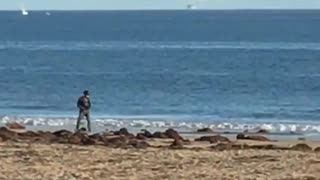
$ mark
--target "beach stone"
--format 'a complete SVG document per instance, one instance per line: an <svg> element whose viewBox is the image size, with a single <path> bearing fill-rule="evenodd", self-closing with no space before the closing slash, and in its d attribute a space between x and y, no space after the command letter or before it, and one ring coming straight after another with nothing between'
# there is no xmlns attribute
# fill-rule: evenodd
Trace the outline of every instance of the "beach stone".
<svg viewBox="0 0 320 180"><path fill-rule="evenodd" d="M130 134L126 128L122 128L118 131L116 131L115 130L114 135L125 135L125 136Z"/></svg>
<svg viewBox="0 0 320 180"><path fill-rule="evenodd" d="M161 132L155 132L152 136L152 138L156 138L163 139L169 138L165 133Z"/></svg>
<svg viewBox="0 0 320 180"><path fill-rule="evenodd" d="M314 152L320 152L320 147L316 147L314 150Z"/></svg>
<svg viewBox="0 0 320 180"><path fill-rule="evenodd" d="M142 129L141 132L142 135L147 138L152 138L153 137L152 133L145 129Z"/></svg>
<svg viewBox="0 0 320 180"><path fill-rule="evenodd" d="M183 139L179 134L178 132L173 129L169 128L171 129L167 129L165 132L165 133L168 137L173 139L176 140L183 140Z"/></svg>
<svg viewBox="0 0 320 180"><path fill-rule="evenodd" d="M246 140L261 141L271 141L266 137L258 135L252 135L246 136L245 134L241 133L237 135L236 138L238 140Z"/></svg>
<svg viewBox="0 0 320 180"><path fill-rule="evenodd" d="M89 135L89 138L96 141L104 142L105 141L105 137L102 135L104 134L96 133L92 135Z"/></svg>
<svg viewBox="0 0 320 180"><path fill-rule="evenodd" d="M68 138L74 134L70 131L66 130L59 130L52 133L52 134L58 137L63 138Z"/></svg>
<svg viewBox="0 0 320 180"><path fill-rule="evenodd" d="M82 138L82 142L81 140L82 145L97 145L98 143L98 142L94 140L89 138L90 137L85 136L83 137Z"/></svg>
<svg viewBox="0 0 320 180"><path fill-rule="evenodd" d="M120 135L125 136L132 138L136 138L135 137L133 134L129 133L127 129L126 128L122 128L118 131L116 131L112 134L116 135Z"/></svg>
<svg viewBox="0 0 320 180"><path fill-rule="evenodd" d="M118 136L120 137L115 137L107 138L107 142L111 143L115 143L119 141L124 142L129 142L130 139L128 137L124 136Z"/></svg>
<svg viewBox="0 0 320 180"><path fill-rule="evenodd" d="M45 131L39 131L36 133L38 133L40 137L47 139L54 139L58 137L52 133L48 131L44 132Z"/></svg>
<svg viewBox="0 0 320 180"><path fill-rule="evenodd" d="M308 145L304 143L300 143L295 145L294 145L290 148L291 150L304 151L312 151L312 148Z"/></svg>
<svg viewBox="0 0 320 180"><path fill-rule="evenodd" d="M21 130L25 129L25 126L22 125L16 122L12 122L14 123L8 123L7 122L6 127L10 129Z"/></svg>
<svg viewBox="0 0 320 180"><path fill-rule="evenodd" d="M34 142L47 144L54 143L56 142L58 138L50 132L45 132L41 131L35 132L31 131L27 131L27 132L18 134L20 139L29 140L30 142Z"/></svg>
<svg viewBox="0 0 320 180"><path fill-rule="evenodd" d="M197 132L202 133L213 133L214 131L212 129L208 128L201 128L203 129L198 129Z"/></svg>
<svg viewBox="0 0 320 180"><path fill-rule="evenodd" d="M24 140L29 140L31 142L41 142L43 138L41 138L39 134L35 132L31 131L26 131L28 132L18 133L17 134L19 139Z"/></svg>
<svg viewBox="0 0 320 180"><path fill-rule="evenodd" d="M271 133L267 130L265 129L261 129L259 130L255 133L262 134L266 134Z"/></svg>
<svg viewBox="0 0 320 180"><path fill-rule="evenodd" d="M195 139L195 141L207 141L211 143L226 142L230 142L230 140L226 137L218 135L214 135L216 136L203 136L199 138Z"/></svg>
<svg viewBox="0 0 320 180"><path fill-rule="evenodd" d="M83 145L92 145L96 144L96 141L95 141L88 136L88 134L79 132L77 132L75 133L69 137L68 141L70 144Z"/></svg>
<svg viewBox="0 0 320 180"><path fill-rule="evenodd" d="M237 135L236 138L236 139L241 140L245 140L246 139L246 135L243 133L241 133Z"/></svg>
<svg viewBox="0 0 320 180"><path fill-rule="evenodd" d="M68 143L73 144L80 145L82 140L80 136L74 135L73 135L68 139Z"/></svg>
<svg viewBox="0 0 320 180"><path fill-rule="evenodd" d="M2 141L12 140L16 141L17 139L17 133L12 131L11 131L5 127L0 127L0 136L2 139Z"/></svg>
<svg viewBox="0 0 320 180"><path fill-rule="evenodd" d="M169 147L172 149L183 149L183 141L178 139L175 139Z"/></svg>
<svg viewBox="0 0 320 180"><path fill-rule="evenodd" d="M32 131L28 131L21 133L17 133L20 137L24 137L29 138L34 137L38 137L41 135L39 133Z"/></svg>
<svg viewBox="0 0 320 180"><path fill-rule="evenodd" d="M147 139L146 135L145 137L143 133L138 133L136 136L137 139L142 140L146 140Z"/></svg>
<svg viewBox="0 0 320 180"><path fill-rule="evenodd" d="M32 137L25 140L28 140L29 143L34 143L49 144L53 142L48 141L45 139L41 137Z"/></svg>

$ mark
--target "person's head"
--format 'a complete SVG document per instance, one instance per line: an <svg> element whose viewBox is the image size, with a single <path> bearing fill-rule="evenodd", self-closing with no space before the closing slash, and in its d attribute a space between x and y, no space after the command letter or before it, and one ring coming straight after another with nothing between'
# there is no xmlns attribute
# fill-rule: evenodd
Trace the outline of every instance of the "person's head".
<svg viewBox="0 0 320 180"><path fill-rule="evenodd" d="M89 94L89 92L90 91L86 90L83 92L84 96L87 96L88 98Z"/></svg>

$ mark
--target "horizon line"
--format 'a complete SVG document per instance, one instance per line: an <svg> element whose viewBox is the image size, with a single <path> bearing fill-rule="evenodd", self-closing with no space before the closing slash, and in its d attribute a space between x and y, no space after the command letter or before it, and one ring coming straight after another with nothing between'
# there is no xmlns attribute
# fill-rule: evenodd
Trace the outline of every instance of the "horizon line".
<svg viewBox="0 0 320 180"><path fill-rule="evenodd" d="M141 8L143 9L26 9L29 11L212 11L210 10L215 11L292 11L305 10L303 11L310 10L320 10L320 8L219 8L213 9L215 8L207 8L189 9L183 8L155 9L145 9ZM0 9L0 11L21 11L21 9Z"/></svg>

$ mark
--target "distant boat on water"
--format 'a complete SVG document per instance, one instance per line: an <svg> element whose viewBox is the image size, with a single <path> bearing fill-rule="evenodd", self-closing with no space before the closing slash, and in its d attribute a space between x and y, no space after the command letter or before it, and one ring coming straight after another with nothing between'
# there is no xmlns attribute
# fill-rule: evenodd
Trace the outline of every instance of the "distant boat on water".
<svg viewBox="0 0 320 180"><path fill-rule="evenodd" d="M22 15L25 16L29 15L29 12L24 8L22 8L21 11Z"/></svg>
<svg viewBox="0 0 320 180"><path fill-rule="evenodd" d="M45 15L50 16L52 14L50 12L46 12Z"/></svg>

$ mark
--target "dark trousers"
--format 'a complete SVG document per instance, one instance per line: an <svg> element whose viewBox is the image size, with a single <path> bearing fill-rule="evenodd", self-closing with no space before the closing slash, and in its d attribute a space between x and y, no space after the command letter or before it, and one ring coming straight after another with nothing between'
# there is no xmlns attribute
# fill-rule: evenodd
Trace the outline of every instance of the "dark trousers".
<svg viewBox="0 0 320 180"><path fill-rule="evenodd" d="M79 115L77 121L76 129L79 130L80 123L83 118L85 117L87 121L87 128L89 129L87 129L90 133L91 131L90 119L90 115L89 111L84 111L80 110L79 113Z"/></svg>

